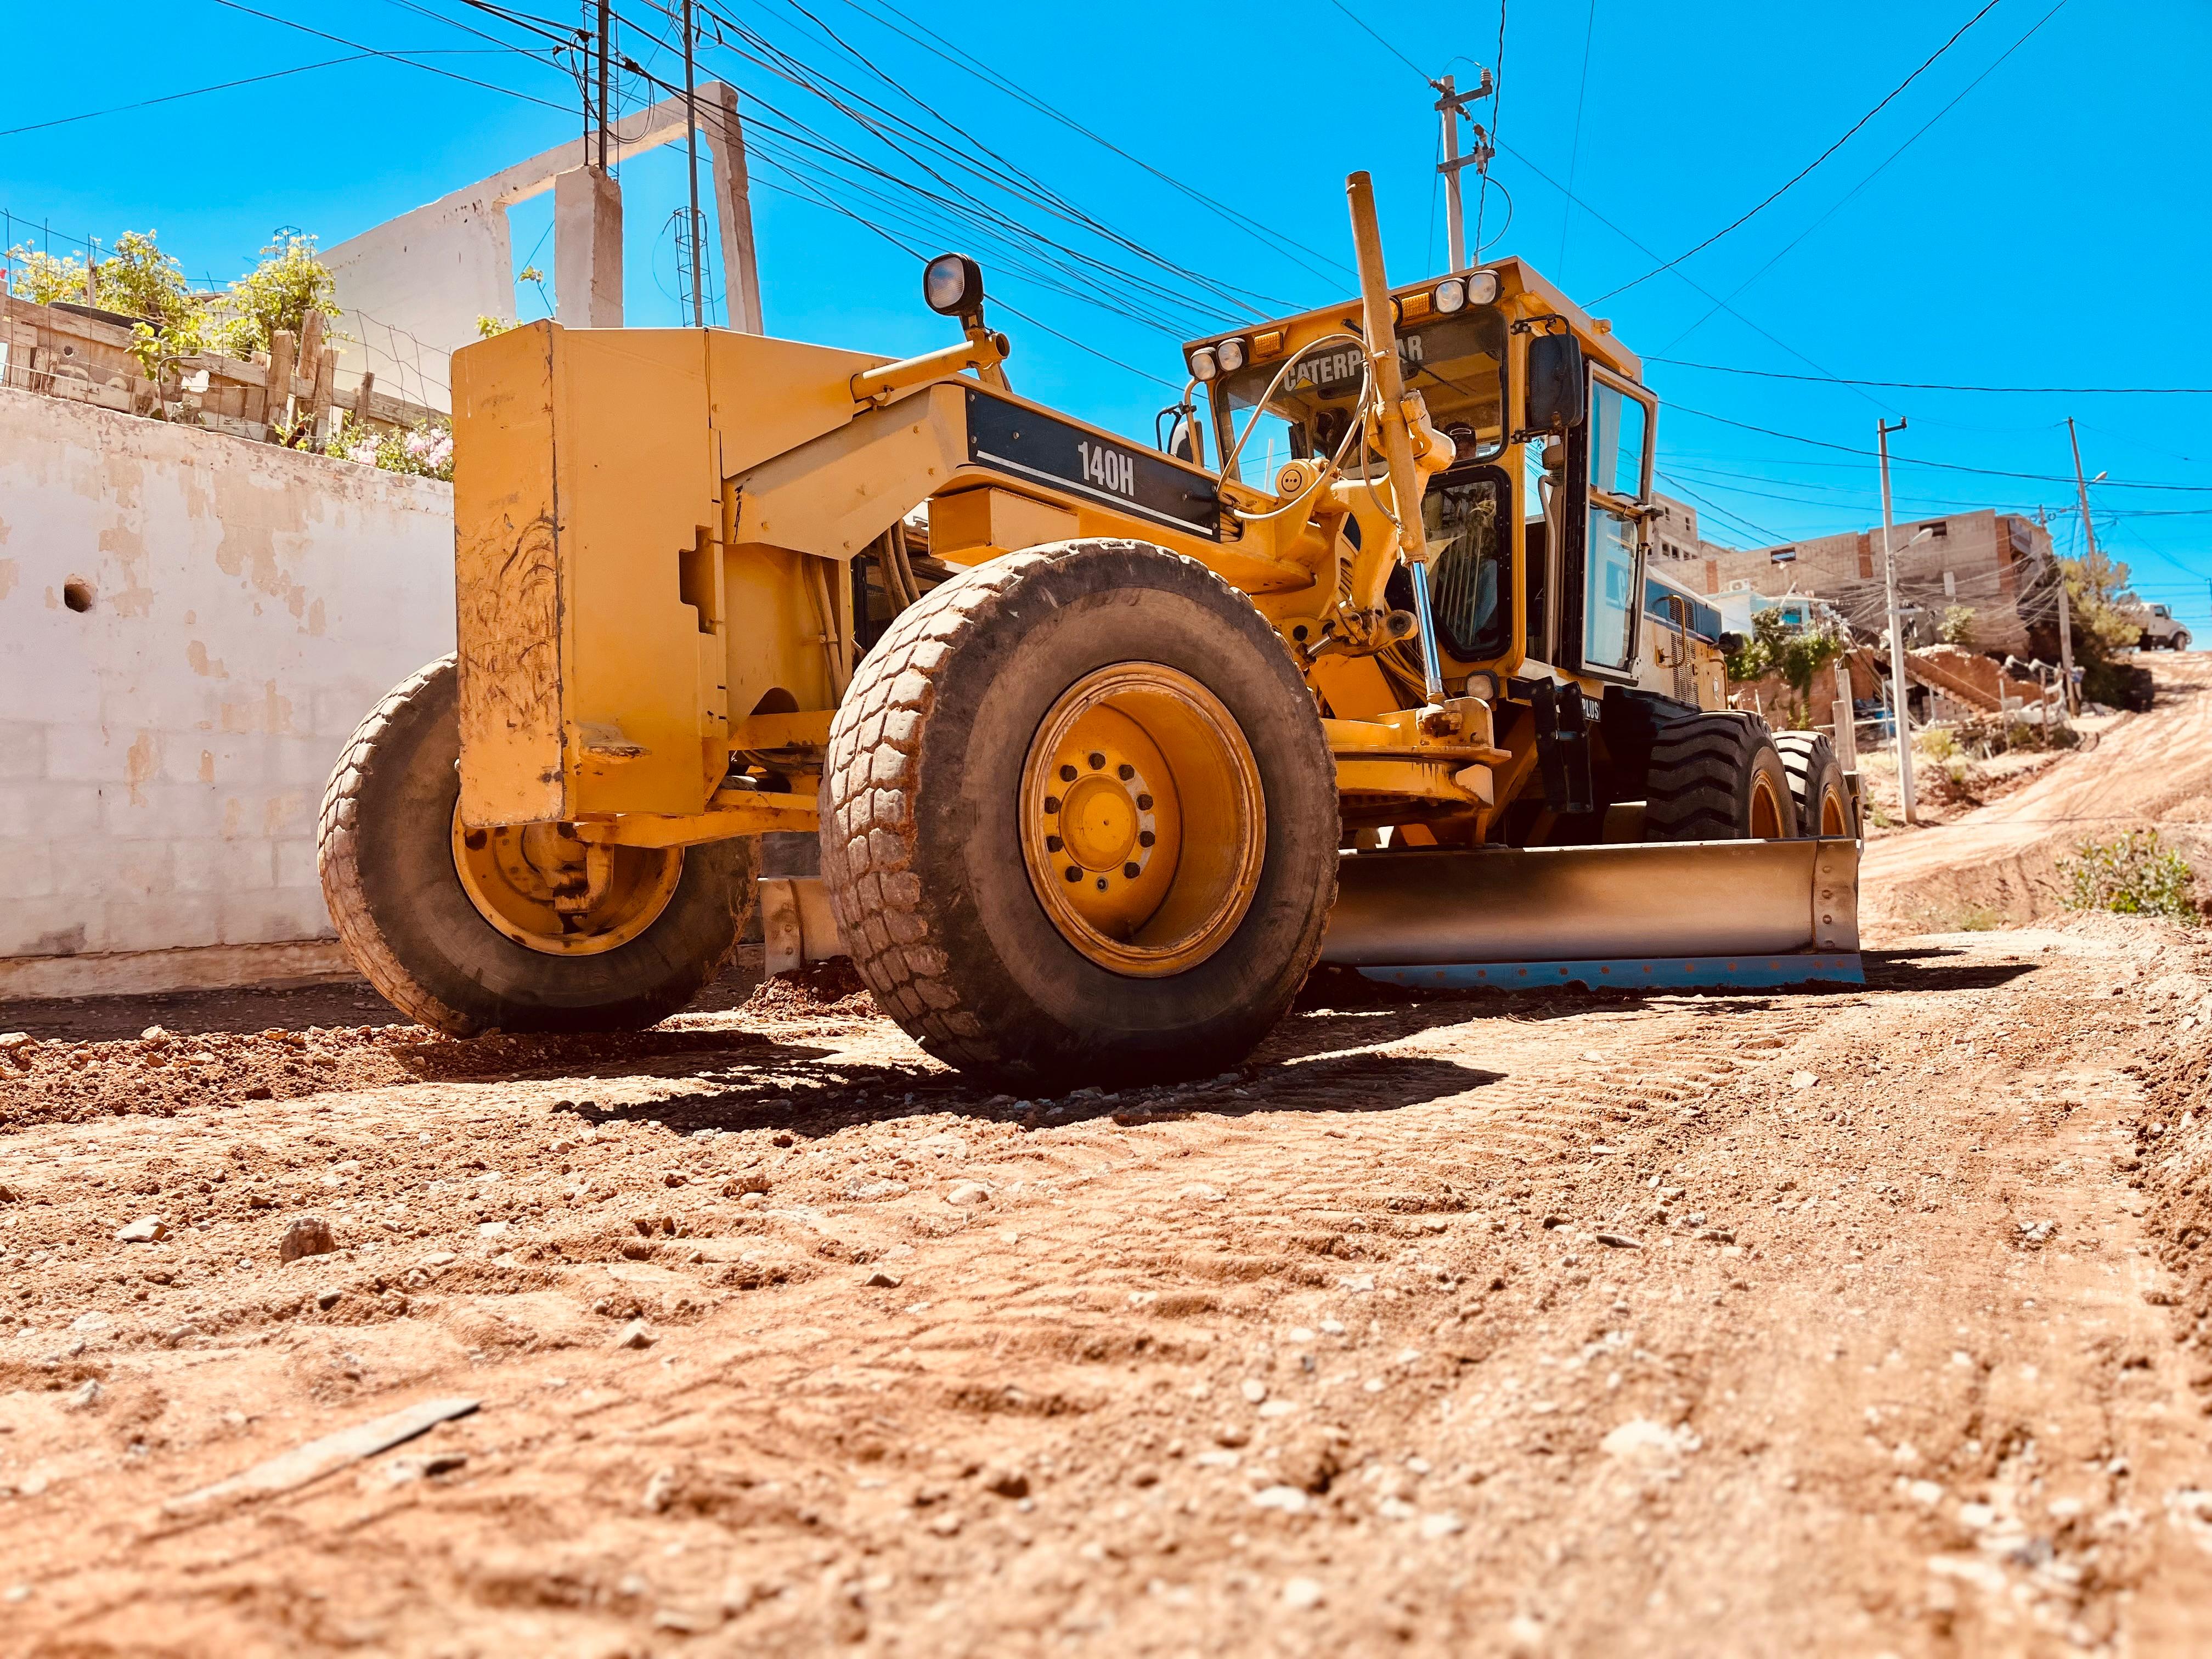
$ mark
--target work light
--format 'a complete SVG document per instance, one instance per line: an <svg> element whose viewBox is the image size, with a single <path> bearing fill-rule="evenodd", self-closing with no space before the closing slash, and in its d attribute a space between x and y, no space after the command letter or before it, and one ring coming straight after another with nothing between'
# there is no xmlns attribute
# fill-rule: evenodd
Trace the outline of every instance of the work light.
<svg viewBox="0 0 2212 1659"><path fill-rule="evenodd" d="M963 319L980 315L984 300L982 275L976 262L964 255L946 252L932 259L925 268L923 284L925 301L934 311L942 315Z"/></svg>

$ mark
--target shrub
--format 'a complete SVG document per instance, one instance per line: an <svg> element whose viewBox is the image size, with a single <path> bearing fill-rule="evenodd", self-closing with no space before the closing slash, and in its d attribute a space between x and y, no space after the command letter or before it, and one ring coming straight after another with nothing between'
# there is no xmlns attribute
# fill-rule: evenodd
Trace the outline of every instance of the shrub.
<svg viewBox="0 0 2212 1659"><path fill-rule="evenodd" d="M2060 874L2069 884L2069 902L2074 908L2106 910L2121 914L2157 915L2194 925L2200 918L2193 896L2193 870L2179 852L2161 843L2155 830L2129 831L2110 842L2087 840L2079 844L2075 858L2060 860Z"/></svg>
<svg viewBox="0 0 2212 1659"><path fill-rule="evenodd" d="M453 437L450 427L443 422L426 422L408 431L384 431L347 418L325 447L327 454L402 474L451 481L453 475Z"/></svg>
<svg viewBox="0 0 2212 1659"><path fill-rule="evenodd" d="M1970 648L1973 646L1977 613L1972 607L1955 605L1947 608L1939 628L1939 638L1944 642L1958 647Z"/></svg>

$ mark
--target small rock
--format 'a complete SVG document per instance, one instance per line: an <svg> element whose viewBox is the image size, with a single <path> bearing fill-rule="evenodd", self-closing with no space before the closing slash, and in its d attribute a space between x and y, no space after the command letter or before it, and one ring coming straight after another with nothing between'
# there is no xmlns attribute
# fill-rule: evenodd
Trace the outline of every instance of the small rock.
<svg viewBox="0 0 2212 1659"><path fill-rule="evenodd" d="M770 1189L770 1182L765 1176L757 1172L750 1172L729 1178L721 1188L724 1196L736 1197L750 1194L766 1194Z"/></svg>
<svg viewBox="0 0 2212 1659"><path fill-rule="evenodd" d="M341 1287L325 1288L315 1295L315 1299L318 1308L326 1311L332 1308L343 1298L344 1292Z"/></svg>
<svg viewBox="0 0 2212 1659"><path fill-rule="evenodd" d="M614 1346L619 1349L641 1350L651 1346L656 1339L642 1319L635 1319L624 1327L616 1339Z"/></svg>
<svg viewBox="0 0 2212 1659"><path fill-rule="evenodd" d="M478 1223L477 1231L481 1237L494 1238L503 1237L510 1231L511 1223L502 1219Z"/></svg>
<svg viewBox="0 0 2212 1659"><path fill-rule="evenodd" d="M313 1215L304 1215L294 1218L287 1226L280 1240L280 1261L287 1264L303 1258L335 1252L339 1248L332 1229L326 1218Z"/></svg>
<svg viewBox="0 0 2212 1659"><path fill-rule="evenodd" d="M1321 1605L1326 1597L1324 1589L1317 1581L1305 1577L1294 1577L1285 1582L1282 1592L1282 1601L1286 1607L1300 1611L1308 1610Z"/></svg>
<svg viewBox="0 0 2212 1659"><path fill-rule="evenodd" d="M1626 1235L1611 1232L1599 1232L1594 1235L1597 1242L1609 1247L1620 1249L1641 1249L1640 1241Z"/></svg>
<svg viewBox="0 0 2212 1659"><path fill-rule="evenodd" d="M1001 1468L987 1470L982 1478L983 1489L998 1496L1010 1499L1020 1499L1030 1496L1030 1484L1025 1474L1018 1468Z"/></svg>
<svg viewBox="0 0 2212 1659"><path fill-rule="evenodd" d="M141 1034L141 1040L150 1042L165 1042L171 1035L163 1028L156 1024L144 1029Z"/></svg>
<svg viewBox="0 0 2212 1659"><path fill-rule="evenodd" d="M881 1270L876 1270L864 1281L865 1288L899 1288L902 1281L900 1277Z"/></svg>
<svg viewBox="0 0 2212 1659"><path fill-rule="evenodd" d="M167 1238L170 1230L160 1218L148 1215L129 1224L114 1233L115 1240L126 1243L154 1243Z"/></svg>
<svg viewBox="0 0 2212 1659"><path fill-rule="evenodd" d="M651 1476L644 1490L641 1501L646 1510L657 1513L665 1512L672 1506L677 1492L678 1478L674 1468L663 1467Z"/></svg>
<svg viewBox="0 0 2212 1659"><path fill-rule="evenodd" d="M940 1536L950 1537L957 1534L961 1529L963 1524L961 1517L956 1513L947 1512L937 1516L927 1523L929 1530Z"/></svg>
<svg viewBox="0 0 2212 1659"><path fill-rule="evenodd" d="M94 1310L84 1312L72 1321L70 1328L73 1332L94 1333L108 1329L112 1322L106 1313Z"/></svg>
<svg viewBox="0 0 2212 1659"><path fill-rule="evenodd" d="M1790 1087L1796 1091L1802 1091L1814 1087L1818 1082L1817 1075L1812 1072L1801 1070L1793 1073L1790 1080Z"/></svg>
<svg viewBox="0 0 2212 1659"><path fill-rule="evenodd" d="M88 1379L70 1395L66 1407L72 1410L86 1410L97 1403L102 1397L104 1390L99 1379Z"/></svg>
<svg viewBox="0 0 2212 1659"><path fill-rule="evenodd" d="M966 1207L988 1204L992 1195L989 1188L978 1181L963 1181L955 1183L945 1194L945 1202L958 1206Z"/></svg>
<svg viewBox="0 0 2212 1659"><path fill-rule="evenodd" d="M1446 1512L1422 1516L1419 1525L1420 1534L1426 1539L1439 1539L1457 1534L1463 1529L1464 1523L1457 1515Z"/></svg>
<svg viewBox="0 0 2212 1659"><path fill-rule="evenodd" d="M0 1203L12 1202L17 1200L21 1195L18 1190L3 1182L0 1182Z"/></svg>
<svg viewBox="0 0 2212 1659"><path fill-rule="evenodd" d="M1288 1514L1302 1514L1309 1506L1310 1500L1306 1492L1297 1486L1278 1485L1267 1487L1253 1493L1249 1500L1253 1505Z"/></svg>
<svg viewBox="0 0 2212 1659"><path fill-rule="evenodd" d="M264 1101L273 1098L273 1090L267 1085L256 1085L247 1087L243 1092L243 1097L248 1100Z"/></svg>
<svg viewBox="0 0 2212 1659"><path fill-rule="evenodd" d="M1268 1393L1267 1384L1256 1378L1246 1378L1240 1385L1243 1396L1248 1402L1256 1406L1267 1400Z"/></svg>

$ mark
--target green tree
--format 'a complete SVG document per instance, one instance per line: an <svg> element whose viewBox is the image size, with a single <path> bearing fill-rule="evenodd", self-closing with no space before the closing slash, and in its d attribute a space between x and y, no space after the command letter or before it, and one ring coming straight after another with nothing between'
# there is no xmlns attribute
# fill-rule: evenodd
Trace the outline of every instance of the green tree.
<svg viewBox="0 0 2212 1659"><path fill-rule="evenodd" d="M1947 607L1939 629L1939 638L1946 643L1966 648L1972 648L1978 614L1973 607L1956 605Z"/></svg>
<svg viewBox="0 0 2212 1659"><path fill-rule="evenodd" d="M1850 648L1850 639L1835 623L1814 617L1800 626L1790 623L1778 606L1756 612L1751 635L1738 651L1727 657L1727 671L1731 680L1755 680L1771 672L1778 673L1795 693L1801 708L1810 701L1813 678Z"/></svg>
<svg viewBox="0 0 2212 1659"><path fill-rule="evenodd" d="M268 349L274 334L281 331L301 331L308 312L318 309L331 319L343 315L336 300L335 277L316 256L317 238L295 234L264 247L257 268L232 283L223 307L228 313L210 332L217 349L239 358Z"/></svg>

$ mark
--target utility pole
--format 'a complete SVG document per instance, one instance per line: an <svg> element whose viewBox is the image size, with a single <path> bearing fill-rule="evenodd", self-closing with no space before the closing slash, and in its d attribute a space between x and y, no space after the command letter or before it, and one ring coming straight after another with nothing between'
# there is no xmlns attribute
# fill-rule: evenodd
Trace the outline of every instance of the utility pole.
<svg viewBox="0 0 2212 1659"><path fill-rule="evenodd" d="M1891 689L1901 805L1907 825L1918 823L1908 727L1906 653L1903 638L1893 529L1887 438L1893 432L1905 430L1907 422L1902 416L1893 427L1878 417L1878 441L1883 520L1883 548L1891 654Z"/></svg>
<svg viewBox="0 0 2212 1659"><path fill-rule="evenodd" d="M605 173L609 164L611 0L599 0L598 16L598 134L597 162L602 173Z"/></svg>
<svg viewBox="0 0 2212 1659"><path fill-rule="evenodd" d="M687 122L690 239L694 248L693 326L704 328L703 276L696 252L700 245L699 173L698 132L692 0L683 0L681 13Z"/></svg>
<svg viewBox="0 0 2212 1659"><path fill-rule="evenodd" d="M2067 420L2077 483L2077 494L2085 542L2085 555L2082 566L2086 585L2098 567L2099 556L2095 543L2089 502L2074 421L2069 416ZM2059 568L2059 611L2062 667L2064 676L2064 690L2070 712L2075 706L2069 588L2062 564Z"/></svg>
<svg viewBox="0 0 2212 1659"><path fill-rule="evenodd" d="M1478 88L1462 94L1456 91L1455 77L1448 74L1430 83L1440 95L1434 106L1440 113L1444 159L1436 169L1445 179L1447 235L1450 271L1465 270L1468 264L1461 177L1462 170L1471 164L1484 170L1493 153L1480 125L1476 127L1476 147L1472 153L1462 156L1459 148L1458 119L1467 105L1489 96L1494 88L1490 71L1482 70Z"/></svg>

